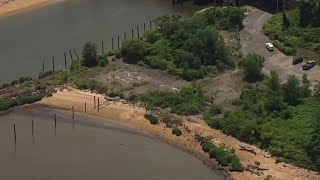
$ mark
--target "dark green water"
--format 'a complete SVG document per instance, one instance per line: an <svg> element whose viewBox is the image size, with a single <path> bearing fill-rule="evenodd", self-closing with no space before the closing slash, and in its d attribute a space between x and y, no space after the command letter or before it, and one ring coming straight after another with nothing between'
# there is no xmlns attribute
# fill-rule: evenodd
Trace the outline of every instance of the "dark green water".
<svg viewBox="0 0 320 180"><path fill-rule="evenodd" d="M127 32L127 36L131 38L131 29L138 25L143 32L143 22L147 23L147 29L149 21L163 14L175 12L186 14L190 14L201 7L195 7L190 4L178 5L174 7L171 4L171 0L68 0L63 2L43 8L3 18L0 18L0 84L28 75L36 76L42 68L42 60L46 59L46 70L52 69L51 60L51 56L55 56L56 65L55 69L61 69L64 65L64 58L63 53L71 49L76 49L80 54L81 46L87 41L95 42L100 45L103 39L106 50L111 48L111 38L120 35L120 41L122 41L124 32ZM115 47L117 47L117 40L115 40ZM70 60L68 55L68 62Z"/></svg>

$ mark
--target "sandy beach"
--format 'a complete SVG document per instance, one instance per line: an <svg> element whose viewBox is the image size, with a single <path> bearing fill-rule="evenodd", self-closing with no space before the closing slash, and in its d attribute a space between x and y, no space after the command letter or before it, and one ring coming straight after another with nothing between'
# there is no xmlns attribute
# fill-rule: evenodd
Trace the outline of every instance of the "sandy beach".
<svg viewBox="0 0 320 180"><path fill-rule="evenodd" d="M52 4L63 1L64 0L0 0L0 17L5 16L7 16L22 12L29 11L34 9L39 8Z"/></svg>
<svg viewBox="0 0 320 180"><path fill-rule="evenodd" d="M232 137L226 135L217 130L212 129L207 125L191 122L185 122L184 124L190 131L188 132L184 131L182 137L173 136L171 133L171 129L165 128L165 125L161 124L155 126L150 124L144 117L145 109L128 104L109 102L105 100L103 95L96 94L72 89L71 89L56 93L52 97L46 98L34 105L39 106L44 106L67 110L71 111L72 106L74 106L76 113L84 113L84 104L86 101L87 107L87 114L104 118L111 119L112 122L119 123L125 126L136 129L143 132L158 138L183 150L193 155L209 164L215 165L215 160L209 160L208 155L202 152L200 145L196 141L194 137L196 132L198 132L204 135L214 137L217 143L224 143L231 148L232 147L236 149L236 153L244 165L252 164L256 161L260 162L262 167L268 169L260 176L254 175L247 171L242 173L234 172L231 173L232 177L237 180L263 179L270 175L275 179L284 180L302 180L306 179L315 180L319 180L320 176L315 173L317 172L309 172L305 169L298 168L288 164L282 163L275 164L275 158L270 158L270 155L266 152L253 146L252 146L258 154L256 155L243 151L238 150L240 144L245 144ZM93 96L99 97L101 105L99 113L97 109L93 109Z"/></svg>

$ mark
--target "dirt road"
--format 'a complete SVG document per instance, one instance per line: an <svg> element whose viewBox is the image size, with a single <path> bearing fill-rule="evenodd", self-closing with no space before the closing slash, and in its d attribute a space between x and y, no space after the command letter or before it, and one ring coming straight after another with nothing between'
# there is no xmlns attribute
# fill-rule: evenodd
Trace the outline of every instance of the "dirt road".
<svg viewBox="0 0 320 180"><path fill-rule="evenodd" d="M307 71L303 71L301 68L301 64L296 65L292 65L292 56L287 56L283 54L283 53L276 49L274 52L270 52L266 49L265 44L272 41L263 33L263 27L266 22L272 17L272 14L257 9L252 12L248 14L244 21L245 28L240 32L240 43L242 48L242 52L245 54L252 53L256 53L265 57L266 61L265 60L263 72L269 74L272 69L278 72L280 77L282 81L286 81L289 75L295 75L300 78L302 77L303 73L307 74L309 79L313 85L317 84L320 80L320 67L317 66Z"/></svg>

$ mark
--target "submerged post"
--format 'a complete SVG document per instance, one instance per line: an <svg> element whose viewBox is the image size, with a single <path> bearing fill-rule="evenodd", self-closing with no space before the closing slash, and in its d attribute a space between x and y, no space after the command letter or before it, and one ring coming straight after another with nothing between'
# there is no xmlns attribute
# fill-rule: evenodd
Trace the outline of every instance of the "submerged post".
<svg viewBox="0 0 320 180"><path fill-rule="evenodd" d="M32 120L32 144L34 144L34 120Z"/></svg>
<svg viewBox="0 0 320 180"><path fill-rule="evenodd" d="M71 58L71 62L73 62L73 56L71 50L69 50L70 58Z"/></svg>
<svg viewBox="0 0 320 180"><path fill-rule="evenodd" d="M67 68L67 64L66 53L64 51L64 58L65 66L65 70Z"/></svg>
<svg viewBox="0 0 320 180"><path fill-rule="evenodd" d="M75 50L76 49L73 50L75 54L76 55L78 60L80 60L79 56L78 55Z"/></svg>
<svg viewBox="0 0 320 180"><path fill-rule="evenodd" d="M101 46L102 51L102 55L104 55L104 41L102 41L101 44L102 48Z"/></svg>
<svg viewBox="0 0 320 180"><path fill-rule="evenodd" d="M16 153L16 145L17 139L16 132L16 128L15 124L13 124L14 134L14 149Z"/></svg>
<svg viewBox="0 0 320 180"><path fill-rule="evenodd" d="M43 58L42 68L42 72L44 72L45 66L45 60Z"/></svg>
<svg viewBox="0 0 320 180"><path fill-rule="evenodd" d="M99 97L98 100L98 113L100 109L99 104Z"/></svg>
<svg viewBox="0 0 320 180"><path fill-rule="evenodd" d="M134 37L134 30L132 28L132 40Z"/></svg>
<svg viewBox="0 0 320 180"><path fill-rule="evenodd" d="M137 27L137 32L138 38L140 38L139 27L138 25Z"/></svg>
<svg viewBox="0 0 320 180"><path fill-rule="evenodd" d="M120 48L120 38L118 34L117 38L118 42L118 51Z"/></svg>
<svg viewBox="0 0 320 180"><path fill-rule="evenodd" d="M52 65L53 73L55 70L55 63L54 56L52 56Z"/></svg>
<svg viewBox="0 0 320 180"><path fill-rule="evenodd" d="M74 119L74 106L72 106L72 119Z"/></svg>
<svg viewBox="0 0 320 180"><path fill-rule="evenodd" d="M57 123L56 118L56 114L54 114L54 123L55 135L56 137L56 129Z"/></svg>
<svg viewBox="0 0 320 180"><path fill-rule="evenodd" d="M114 50L114 38L112 38L112 50Z"/></svg>

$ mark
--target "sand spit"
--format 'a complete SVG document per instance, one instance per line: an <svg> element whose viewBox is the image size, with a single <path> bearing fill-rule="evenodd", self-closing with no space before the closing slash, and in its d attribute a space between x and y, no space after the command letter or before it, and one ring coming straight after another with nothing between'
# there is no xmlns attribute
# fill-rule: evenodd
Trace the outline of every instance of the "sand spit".
<svg viewBox="0 0 320 180"><path fill-rule="evenodd" d="M219 143L225 143L228 147L236 149L236 153L244 165L252 164L256 161L260 162L262 167L268 169L260 176L251 173L247 171L242 173L234 172L231 173L232 177L237 180L249 180L264 179L269 175L278 180L320 180L320 175L315 172L309 171L305 169L295 167L289 164L281 163L276 164L274 159L266 152L253 146L250 146L257 152L257 156L248 152L239 150L239 145L245 144L232 137L226 135L217 130L211 129L209 126L192 122L185 122L184 124L189 130L189 132L184 131L182 136L178 137L171 134L171 129L166 128L163 124L153 126L143 117L146 112L145 109L128 104L124 104L120 102L114 102L106 101L102 95L71 89L56 93L52 97L46 98L34 105L38 105L52 107L71 111L73 105L76 112L84 113L84 104L87 103L87 114L104 118L110 119L114 122L119 123L130 128L134 128L163 140L168 143L174 145L187 152L193 155L216 168L214 160L210 160L207 154L203 153L200 146L196 141L194 137L196 132L207 136L211 136ZM93 108L94 104L94 96L100 99L100 112Z"/></svg>
<svg viewBox="0 0 320 180"><path fill-rule="evenodd" d="M32 10L33 9L39 8L62 1L63 0L0 0L0 17L9 16L14 14Z"/></svg>

